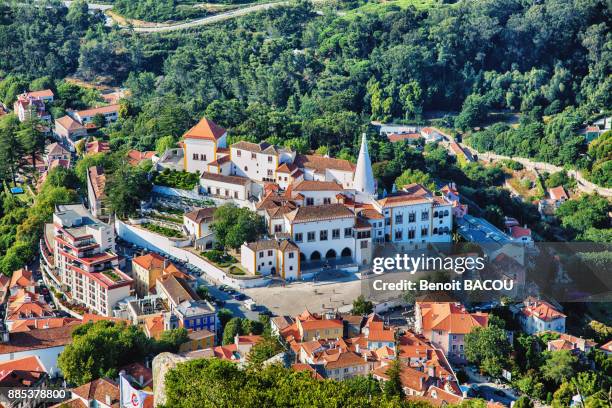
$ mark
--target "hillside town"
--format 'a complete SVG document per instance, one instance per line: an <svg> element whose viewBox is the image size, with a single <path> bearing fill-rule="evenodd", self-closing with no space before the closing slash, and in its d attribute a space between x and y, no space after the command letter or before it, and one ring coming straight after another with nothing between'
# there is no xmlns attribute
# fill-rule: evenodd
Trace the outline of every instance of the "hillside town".
<svg viewBox="0 0 612 408"><path fill-rule="evenodd" d="M362 294L335 306L318 296L316 282L334 284L367 280L373 258L386 250L398 253L432 250L432 245L452 243L455 230L464 241L482 244L493 271L522 289L529 282L525 270L535 246L530 229L506 216L504 230L471 214L454 183L430 187L417 182L393 186L392 192L377 188L365 133L362 137L356 162L315 154L303 154L264 142L227 142L227 130L205 117L184 133L181 141L161 154L131 150L124 154L129 167L150 161L151 194L128 218L111 211L104 166L95 165L85 169L86 189L81 202L56 205L39 242L40 256L36 264L24 266L2 280L4 316L1 350L5 386L38 387L52 385L65 376L63 359L80 328L100 324L133 326L154 343L173 344L157 355L149 353L121 367L113 367L114 376L97 378L71 389L72 398L55 406L119 406L122 383L127 377L132 390L139 390L142 406L161 406L167 402L164 377L181 362L200 359L220 359L244 366L252 363L255 349L261 364L279 364L320 381L365 377L381 384L396 380L404 398L437 406L456 405L478 399L487 401L487 406L513 406L527 391L513 383L509 357L477 350L478 337L501 333L502 350L518 340L528 338L537 353L569 353L575 367L596 368L611 353L610 345L567 333L566 313L559 303L531 296L520 299L521 291L499 293L487 304L440 299L426 294L411 300L400 297L388 302L367 301ZM52 123L45 118L45 103L53 98L52 90L21 95L14 107L20 116L35 114L53 130L46 130L52 139L35 163L39 191L55 167L71 169L82 155L110 155L109 143L87 135L89 131L117 120L117 105L72 112ZM284 311L274 307L278 298L264 295L274 286L291 298L295 287L314 291L313 300L324 308L298 303ZM226 239L232 233L218 226L225 210L230 224L247 214L247 223L260 223L259 230L239 232L258 239L231 244ZM439 143L448 137L436 128L423 128L413 138L423 138L426 143ZM570 198L560 186L542 204L549 211ZM392 143L413 134L380 129ZM571 393L571 405L580 404L580 389ZM257 301L244 293L255 287L261 293ZM483 366L483 359L496 367Z"/></svg>
<svg viewBox="0 0 612 408"><path fill-rule="evenodd" d="M128 0L104 2L44 0L0 4L0 375L0 407L31 408L367 407L386 408L612 408L612 112L610 62L610 4L597 0L560 0L487 2L414 0L212 2Z"/></svg>

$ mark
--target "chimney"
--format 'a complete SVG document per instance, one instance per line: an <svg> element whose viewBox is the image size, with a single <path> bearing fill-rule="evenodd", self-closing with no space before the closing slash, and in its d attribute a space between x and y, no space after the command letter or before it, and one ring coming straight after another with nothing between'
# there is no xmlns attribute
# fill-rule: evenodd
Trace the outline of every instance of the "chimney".
<svg viewBox="0 0 612 408"><path fill-rule="evenodd" d="M113 405L112 404L112 399L110 395L106 394L105 397L105 404L109 406Z"/></svg>
<svg viewBox="0 0 612 408"><path fill-rule="evenodd" d="M143 386L144 384L144 377L141 373L141 375L139 375L139 382L140 386Z"/></svg>
<svg viewBox="0 0 612 408"><path fill-rule="evenodd" d="M360 353L360 345L358 344L357 343L355 347L356 353Z"/></svg>

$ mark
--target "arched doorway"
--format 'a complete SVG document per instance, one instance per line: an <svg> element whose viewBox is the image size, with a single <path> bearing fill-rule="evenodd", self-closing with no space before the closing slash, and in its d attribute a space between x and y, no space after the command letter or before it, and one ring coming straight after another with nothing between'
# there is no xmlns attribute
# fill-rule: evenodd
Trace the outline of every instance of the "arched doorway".
<svg viewBox="0 0 612 408"><path fill-rule="evenodd" d="M302 262L306 261L306 258L304 254L302 253L300 253L300 262Z"/></svg>
<svg viewBox="0 0 612 408"><path fill-rule="evenodd" d="M315 251L311 254L310 259L313 261L317 261L321 259L321 254L317 251Z"/></svg>
<svg viewBox="0 0 612 408"><path fill-rule="evenodd" d="M331 250L328 250L325 256L326 259L335 259L337 255L334 249L329 249Z"/></svg>
<svg viewBox="0 0 612 408"><path fill-rule="evenodd" d="M344 258L350 257L352 256L352 252L350 248L346 247L342 250L341 255L341 257Z"/></svg>

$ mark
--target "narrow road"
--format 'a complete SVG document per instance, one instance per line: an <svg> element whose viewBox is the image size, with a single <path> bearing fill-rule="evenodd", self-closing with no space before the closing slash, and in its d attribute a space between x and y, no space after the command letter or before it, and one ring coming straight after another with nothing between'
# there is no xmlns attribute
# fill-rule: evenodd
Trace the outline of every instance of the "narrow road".
<svg viewBox="0 0 612 408"><path fill-rule="evenodd" d="M492 153L491 152L481 153L462 143L456 143L466 152L470 152L473 156L477 156L479 160L485 161L496 160L512 160L521 163L527 169L533 171L544 171L550 173L558 172L566 169L547 163L534 161L526 158L505 156ZM579 171L571 169L566 171L568 175L575 178L577 182L577 188L582 192L590 194L596 193L602 196L612 198L612 188L605 188L597 185L585 179ZM451 136L434 127L434 129L445 138L446 143L441 144L450 151L449 143L452 139Z"/></svg>

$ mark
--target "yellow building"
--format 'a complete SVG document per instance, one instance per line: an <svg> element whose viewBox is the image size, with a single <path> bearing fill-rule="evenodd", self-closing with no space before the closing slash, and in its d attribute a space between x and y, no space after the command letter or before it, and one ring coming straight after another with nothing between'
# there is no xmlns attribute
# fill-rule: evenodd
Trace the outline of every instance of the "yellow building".
<svg viewBox="0 0 612 408"><path fill-rule="evenodd" d="M161 256L154 253L149 253L147 254L133 258L132 263L133 278L136 292L139 297L144 297L155 287L157 279L166 274L171 274L184 275L176 266Z"/></svg>
<svg viewBox="0 0 612 408"><path fill-rule="evenodd" d="M180 346L179 351L181 353L205 349L214 347L215 343L215 334L205 329L201 330L189 332L189 340Z"/></svg>

